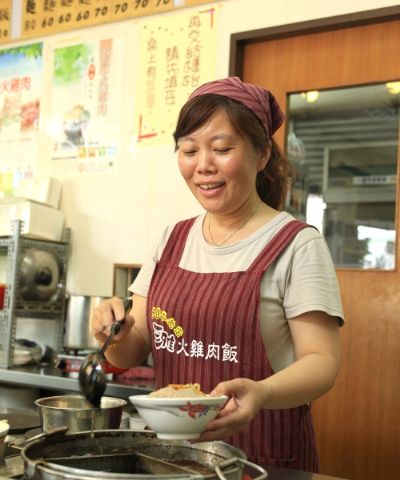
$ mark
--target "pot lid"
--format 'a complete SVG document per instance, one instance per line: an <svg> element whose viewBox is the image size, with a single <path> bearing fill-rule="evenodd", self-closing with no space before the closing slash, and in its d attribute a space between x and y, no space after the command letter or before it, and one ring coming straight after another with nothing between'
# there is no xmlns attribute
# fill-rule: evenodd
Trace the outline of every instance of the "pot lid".
<svg viewBox="0 0 400 480"><path fill-rule="evenodd" d="M27 300L48 300L57 288L62 272L62 264L58 257L53 252L39 249L29 249L23 256L20 265L20 291L21 297Z"/></svg>

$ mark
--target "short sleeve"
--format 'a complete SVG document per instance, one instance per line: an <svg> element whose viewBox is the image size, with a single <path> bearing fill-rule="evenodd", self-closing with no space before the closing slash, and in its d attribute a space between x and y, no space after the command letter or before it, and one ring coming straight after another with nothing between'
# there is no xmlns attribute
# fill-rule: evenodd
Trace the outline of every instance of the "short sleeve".
<svg viewBox="0 0 400 480"><path fill-rule="evenodd" d="M144 262L138 274L133 283L129 286L128 290L133 293L147 298L151 281L156 265L160 258L174 226L167 226L157 242L153 246L151 250L147 254Z"/></svg>
<svg viewBox="0 0 400 480"><path fill-rule="evenodd" d="M292 318L307 312L315 310L322 311L330 315L337 317L340 325L344 324L344 318L339 288L335 270L330 253L324 238L316 231L313 235L310 229L304 229L303 240L293 252L291 264L288 274L283 304L287 318Z"/></svg>

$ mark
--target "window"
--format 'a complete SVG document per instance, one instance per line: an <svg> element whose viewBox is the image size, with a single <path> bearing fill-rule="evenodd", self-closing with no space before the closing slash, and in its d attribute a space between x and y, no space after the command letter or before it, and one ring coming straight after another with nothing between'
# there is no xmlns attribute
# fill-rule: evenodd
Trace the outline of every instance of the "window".
<svg viewBox="0 0 400 480"><path fill-rule="evenodd" d="M389 90L387 84L365 86L290 94L288 101L289 109L287 145L287 154L295 170L296 175L288 195L286 209L294 215L316 226L325 235L335 266L343 268L366 268L393 269L395 265L394 255L396 238L395 223L400 94Z"/></svg>

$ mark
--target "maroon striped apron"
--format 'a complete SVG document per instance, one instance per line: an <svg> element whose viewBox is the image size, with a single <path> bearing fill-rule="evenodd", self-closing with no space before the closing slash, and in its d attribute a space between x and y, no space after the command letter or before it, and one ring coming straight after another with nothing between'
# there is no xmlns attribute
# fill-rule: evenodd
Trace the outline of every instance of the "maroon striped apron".
<svg viewBox="0 0 400 480"><path fill-rule="evenodd" d="M308 225L297 220L290 221L276 234L246 271L223 273L196 273L178 267L194 218L177 224L171 234L153 275L148 296L148 322L152 337L152 349L156 370L156 386L160 388L169 384L199 383L203 391L209 392L221 381L242 377L257 381L267 378L274 373L267 355L260 330L259 310L261 278L270 265L283 251L299 231ZM275 465L317 472L318 464L310 406L304 405L296 408L277 410L262 409L245 431L229 437L226 441L242 449L250 460L260 465Z"/></svg>

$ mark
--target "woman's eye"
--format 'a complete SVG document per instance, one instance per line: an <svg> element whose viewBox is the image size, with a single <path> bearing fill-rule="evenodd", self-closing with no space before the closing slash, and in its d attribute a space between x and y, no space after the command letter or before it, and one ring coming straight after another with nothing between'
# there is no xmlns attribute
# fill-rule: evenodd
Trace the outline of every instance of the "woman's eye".
<svg viewBox="0 0 400 480"><path fill-rule="evenodd" d="M183 154L186 156L191 156L195 155L196 151L195 150L191 150L185 151L184 149Z"/></svg>
<svg viewBox="0 0 400 480"><path fill-rule="evenodd" d="M219 154L224 154L228 153L231 149L230 147L225 147L227 148L221 148L215 149L215 152Z"/></svg>

